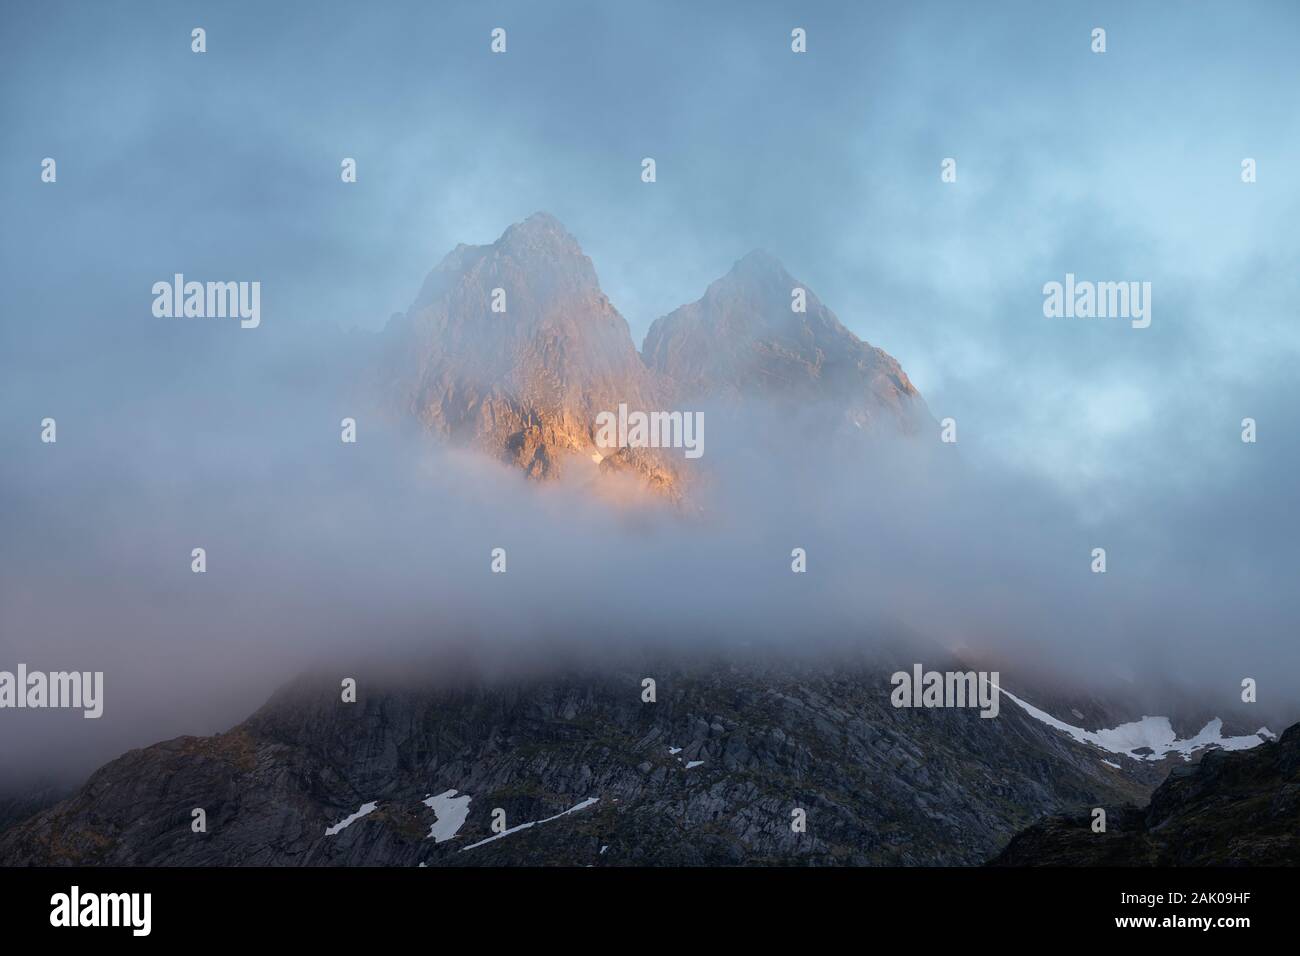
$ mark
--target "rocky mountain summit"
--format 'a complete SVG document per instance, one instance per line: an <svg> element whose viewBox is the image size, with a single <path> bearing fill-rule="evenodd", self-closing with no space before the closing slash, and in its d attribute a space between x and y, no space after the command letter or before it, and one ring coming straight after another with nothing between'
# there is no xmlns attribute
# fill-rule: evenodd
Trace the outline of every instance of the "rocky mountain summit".
<svg viewBox="0 0 1300 956"><path fill-rule="evenodd" d="M625 406L639 412L688 412L707 399L774 402L788 410L814 408L835 422L873 431L889 427L913 433L929 419L922 400L895 359L861 341L770 255L757 251L743 258L700 299L655 322L639 355L625 320L601 290L594 267L574 237L551 215L540 212L509 228L490 246L457 246L428 276L410 309L389 321L376 374L385 405L426 432L487 452L542 480L577 471L629 474L657 492L679 499L690 475L681 453L657 447L605 447L597 442L596 416ZM806 299L801 313L791 308L794 289Z"/></svg>
<svg viewBox="0 0 1300 956"><path fill-rule="evenodd" d="M1198 763L1175 767L1154 793L1145 809L1131 804L1106 806L1106 831L1092 832L1092 807L1080 808L1040 822L1017 835L991 863L1003 866L1047 865L1066 866L1257 866L1300 865L1300 726L1291 727L1277 740L1243 751L1216 750L1206 753Z"/></svg>
<svg viewBox="0 0 1300 956"><path fill-rule="evenodd" d="M776 258L758 249L739 260L726 275L712 283L700 299L657 320L648 332L643 351L647 364L671 380L671 391L679 400L696 401L709 396L735 400L758 399L796 406L828 407L858 429L879 430L886 426L911 433L930 420L924 402L897 361L882 350L868 345L847 329L813 291L789 274Z"/></svg>
<svg viewBox="0 0 1300 956"><path fill-rule="evenodd" d="M0 865L501 865L977 864L995 854L1012 834L1043 815L1088 801L1122 802L1143 799L1150 790L1101 764L1093 754L1013 706L989 720L968 709L899 710L889 704L888 670L875 666L724 661L687 666L640 667L436 689L377 685L353 704L340 703L337 680L302 680L286 688L243 724L210 738L183 737L128 753L98 770L75 795L0 833ZM642 677L657 677L657 701L642 701ZM193 809L206 811L207 832L191 831ZM504 811L504 834L491 829L496 809ZM800 810L807 830L791 827Z"/></svg>
<svg viewBox="0 0 1300 956"><path fill-rule="evenodd" d="M380 379L392 405L428 432L501 456L535 478L555 478L574 463L635 472L656 490L672 493L678 482L673 460L650 449L596 448L593 423L600 412L617 409L620 402L644 409L664 408L665 397L639 357L626 322L600 289L593 265L570 234L552 217L541 212L508 229L491 246L457 246L429 275L408 312L391 320L384 337Z"/></svg>

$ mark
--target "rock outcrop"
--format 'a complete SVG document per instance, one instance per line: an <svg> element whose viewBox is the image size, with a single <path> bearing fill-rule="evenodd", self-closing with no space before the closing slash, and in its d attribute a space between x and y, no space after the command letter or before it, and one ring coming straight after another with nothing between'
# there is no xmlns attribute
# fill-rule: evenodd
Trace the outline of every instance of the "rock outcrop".
<svg viewBox="0 0 1300 956"><path fill-rule="evenodd" d="M1277 740L1245 751L1211 751L1195 763L1174 768L1154 793L1145 809L1132 805L1106 806L1106 828L1103 834L1092 830L1094 804L1043 820L1015 836L991 864L1005 866L1045 865L1062 866L1257 866L1300 865L1300 723L1291 727Z"/></svg>
<svg viewBox="0 0 1300 956"><path fill-rule="evenodd" d="M759 400L781 406L830 410L840 422L869 432L890 431L915 432L931 419L925 404L896 359L868 344L848 330L812 291L789 274L778 260L763 251L753 251L737 262L727 274L710 285L702 298L654 322L642 349L647 364L670 380L672 392L679 401L721 398L734 401ZM801 295L803 311L796 311L795 293Z"/></svg>
<svg viewBox="0 0 1300 956"><path fill-rule="evenodd" d="M652 449L596 447L595 417L624 403L639 410L665 407L654 377L641 361L625 321L601 290L593 266L574 239L555 218L540 212L511 227L491 246L458 246L429 274L409 311L392 319L384 335L380 380L390 405L428 432L505 459L536 479L553 479L574 468L630 472L671 497L681 483L677 461Z"/></svg>

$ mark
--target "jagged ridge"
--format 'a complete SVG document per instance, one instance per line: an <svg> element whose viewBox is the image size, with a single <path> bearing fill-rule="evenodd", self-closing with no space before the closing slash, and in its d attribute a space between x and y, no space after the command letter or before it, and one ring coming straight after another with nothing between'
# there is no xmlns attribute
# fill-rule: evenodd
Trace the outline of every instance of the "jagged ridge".
<svg viewBox="0 0 1300 956"><path fill-rule="evenodd" d="M595 416L624 404L634 411L670 411L720 396L734 401L774 399L795 407L830 406L833 418L870 431L890 426L914 432L929 416L919 395L895 359L858 339L807 289L807 312L791 311L791 289L802 286L769 254L754 251L710 287L700 300L654 322L641 357L632 342L627 323L601 291L593 265L574 238L554 217L541 212L513 225L491 246L458 246L428 276L410 309L389 322L379 374L390 404L425 430L500 455L535 478L556 478L574 461L586 468L634 473L656 490L679 498L688 473L681 456L650 449L598 449L595 440ZM504 292L506 313L492 312L494 289Z"/></svg>

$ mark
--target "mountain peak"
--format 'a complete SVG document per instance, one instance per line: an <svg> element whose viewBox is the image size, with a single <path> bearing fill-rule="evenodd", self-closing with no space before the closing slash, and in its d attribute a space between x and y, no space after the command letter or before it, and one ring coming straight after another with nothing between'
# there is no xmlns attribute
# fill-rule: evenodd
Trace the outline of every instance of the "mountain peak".
<svg viewBox="0 0 1300 956"><path fill-rule="evenodd" d="M786 272L785 267L778 258L763 248L755 248L740 259L733 266L732 272L743 271L765 271Z"/></svg>
<svg viewBox="0 0 1300 956"><path fill-rule="evenodd" d="M537 478L558 477L572 459L590 471L630 470L657 490L676 495L674 467L637 447L604 454L596 451L594 425L597 415L625 403L639 409L659 408L655 380L638 355L626 322L600 289L594 265L557 218L540 211L509 227L490 245L456 247L430 275L403 321L395 324L380 373L393 402L425 430L491 451Z"/></svg>
<svg viewBox="0 0 1300 956"><path fill-rule="evenodd" d="M680 400L693 400L713 394L770 398L780 395L792 403L828 402L843 409L846 420L858 429L870 429L885 421L914 432L929 416L920 397L895 359L858 338L801 282L793 277L776 257L764 249L755 249L736 261L731 270L711 284L701 298L657 320L647 334L642 355L647 365L674 383Z"/></svg>
<svg viewBox="0 0 1300 956"><path fill-rule="evenodd" d="M565 228L556 217L544 210L538 210L526 218L522 224L532 224L537 226L556 227L562 229Z"/></svg>
<svg viewBox="0 0 1300 956"><path fill-rule="evenodd" d="M792 288L803 286L789 272L778 258L765 249L756 248L734 262L730 270L710 284L705 294L706 299L724 298L749 300L753 304L770 300L788 302Z"/></svg>
<svg viewBox="0 0 1300 956"><path fill-rule="evenodd" d="M717 286L754 285L779 285L789 288L795 281L778 258L763 248L756 248L735 262L730 270L713 285Z"/></svg>
<svg viewBox="0 0 1300 956"><path fill-rule="evenodd" d="M493 245L498 248L520 249L545 253L582 256L583 252L577 240L557 218L540 210L523 220L508 227Z"/></svg>

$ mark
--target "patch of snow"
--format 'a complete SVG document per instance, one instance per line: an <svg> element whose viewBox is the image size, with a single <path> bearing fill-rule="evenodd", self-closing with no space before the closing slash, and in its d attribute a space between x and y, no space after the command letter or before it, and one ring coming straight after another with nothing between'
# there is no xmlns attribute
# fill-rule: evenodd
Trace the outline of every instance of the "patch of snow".
<svg viewBox="0 0 1300 956"><path fill-rule="evenodd" d="M1191 739L1178 739L1167 717L1144 716L1141 720L1122 724L1114 728L1090 731L1070 725L1027 703L1000 687L1000 691L1032 717L1065 733L1080 743L1090 744L1112 753L1125 755L1137 760L1155 761L1176 753L1188 760L1195 751L1211 746L1217 746L1226 750L1240 750L1252 748L1273 737L1272 733L1264 726L1254 734L1232 737L1223 737L1221 719L1213 718ZM1151 753L1139 754L1134 751L1148 748Z"/></svg>
<svg viewBox="0 0 1300 956"><path fill-rule="evenodd" d="M340 832L352 823L374 811L378 805L377 800L364 804L354 813L345 818L336 825L326 828L325 835L332 836Z"/></svg>
<svg viewBox="0 0 1300 956"><path fill-rule="evenodd" d="M599 852L602 855L606 852L609 847L607 846L609 845L602 845Z"/></svg>
<svg viewBox="0 0 1300 956"><path fill-rule="evenodd" d="M671 756L681 752L682 748L678 747L670 747L668 748L668 752Z"/></svg>
<svg viewBox="0 0 1300 956"><path fill-rule="evenodd" d="M472 798L466 794L458 796L454 788L437 795L428 797L422 802L435 812L435 821L431 826L427 838L432 838L437 842L448 840L455 836L466 820L469 810L469 804Z"/></svg>
<svg viewBox="0 0 1300 956"><path fill-rule="evenodd" d="M1107 760L1101 760L1102 763L1115 769L1121 769L1120 764Z"/></svg>
<svg viewBox="0 0 1300 956"><path fill-rule="evenodd" d="M565 811L541 820L523 823L463 848L461 852L475 848L512 834L538 825L547 823L569 814L579 811L593 805L599 801L599 797L593 797L585 800Z"/></svg>
<svg viewBox="0 0 1300 956"><path fill-rule="evenodd" d="M685 768L688 770L701 765L705 762L703 761L698 760L694 761L690 761L686 763Z"/></svg>

